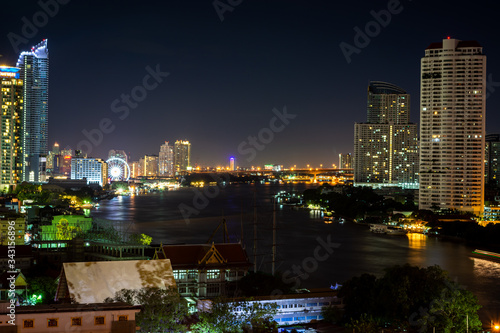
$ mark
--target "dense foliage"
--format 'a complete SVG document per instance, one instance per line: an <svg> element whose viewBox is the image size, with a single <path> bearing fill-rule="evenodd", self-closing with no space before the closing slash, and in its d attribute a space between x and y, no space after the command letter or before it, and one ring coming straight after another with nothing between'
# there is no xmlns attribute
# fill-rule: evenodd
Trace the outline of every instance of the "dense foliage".
<svg viewBox="0 0 500 333"><path fill-rule="evenodd" d="M369 332L374 324L382 327L405 328L418 328L420 332L431 332L434 327L441 332L465 332L466 320L468 320L469 332L477 332L482 326L477 314L480 307L475 296L450 279L445 271L438 266L423 268L407 265L401 266L394 266L387 269L384 276L378 279L374 275L365 274L359 277L355 277L347 281L340 290L339 296L344 297L345 309L345 320L353 328L360 332Z"/></svg>
<svg viewBox="0 0 500 333"><path fill-rule="evenodd" d="M106 299L105 302L124 302L133 305L141 304L142 310L136 316L136 323L144 332L185 332L187 328L183 323L188 314L188 307L186 301L180 296L175 288L164 289L156 288L146 287L139 290L133 290L123 289L115 294L115 297Z"/></svg>
<svg viewBox="0 0 500 333"><path fill-rule="evenodd" d="M386 216L390 212L397 210L401 211L412 210L416 208L413 203L413 198L401 194L401 201L396 201L392 199L387 199L375 193L373 189L369 187L350 187L352 186L337 187L340 191L333 191L332 187L328 185L324 185L316 189L312 189L304 191L304 199L307 204L319 205L327 208L332 211L337 215L353 219L358 218L363 218L367 215L379 215Z"/></svg>

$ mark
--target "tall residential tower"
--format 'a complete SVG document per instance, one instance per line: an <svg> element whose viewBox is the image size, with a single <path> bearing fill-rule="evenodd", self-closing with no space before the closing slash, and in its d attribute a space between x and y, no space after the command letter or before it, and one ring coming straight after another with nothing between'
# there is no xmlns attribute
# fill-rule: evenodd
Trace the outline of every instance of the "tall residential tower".
<svg viewBox="0 0 500 333"><path fill-rule="evenodd" d="M168 143L170 142L166 142L160 147L159 158L159 162L158 170L159 176L168 177L174 177L174 158L173 147Z"/></svg>
<svg viewBox="0 0 500 333"><path fill-rule="evenodd" d="M1 133L0 144L1 148L0 161L0 191L14 186L22 181L22 167L23 163L22 144L23 90L23 81L20 79L19 68L0 66L0 86L1 90L0 101L1 112L0 117L0 127Z"/></svg>
<svg viewBox="0 0 500 333"><path fill-rule="evenodd" d="M417 125L410 123L410 95L406 91L399 87L389 83L377 81L371 81L368 87L367 106L367 123L356 123L354 133L354 155L353 164L355 185L384 186L400 186L406 188L414 188L418 186L418 142Z"/></svg>
<svg viewBox="0 0 500 333"><path fill-rule="evenodd" d="M420 118L421 126L420 149L420 180L419 203L420 209L456 209L480 214L483 210L484 192L485 120L486 74L486 57L483 53L481 45L476 41L464 41L448 38L440 42L430 44L425 51L425 55L421 60L421 108Z"/></svg>
<svg viewBox="0 0 500 333"><path fill-rule="evenodd" d="M35 46L29 51L21 53L18 59L16 67L21 68L20 76L24 83L24 104L23 127L24 134L23 143L24 164L23 171L23 181L40 182L45 181L45 172L46 158L48 151L48 102L49 80L49 55L46 38L43 41Z"/></svg>
<svg viewBox="0 0 500 333"><path fill-rule="evenodd" d="M174 144L174 166L175 172L187 171L191 166L191 160L190 162L191 154L191 145L189 141L177 140Z"/></svg>

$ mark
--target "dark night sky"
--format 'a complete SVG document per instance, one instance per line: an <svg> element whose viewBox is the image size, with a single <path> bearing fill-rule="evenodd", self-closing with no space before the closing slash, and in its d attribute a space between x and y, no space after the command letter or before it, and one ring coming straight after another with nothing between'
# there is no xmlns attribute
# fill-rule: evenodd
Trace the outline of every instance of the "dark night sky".
<svg viewBox="0 0 500 333"><path fill-rule="evenodd" d="M479 40L488 58L488 71L494 81L500 82L500 49L498 41L498 14L492 1L477 1L467 7L455 1L400 1L401 13L391 15L391 20L348 64L339 46L342 41L353 45L356 25L361 28L374 19L369 12L387 9L389 1L294 1L244 0L220 20L212 1L78 1L74 0L59 6L59 12L18 47L26 50L44 38L49 40L50 62L49 146L55 142L75 148L85 137L81 131L96 129L103 118L110 118L114 127L112 133L104 134L102 143L92 146L91 156L106 157L109 149L125 149L135 161L143 154L157 154L162 142L185 139L192 142L192 162L207 165L227 164L228 156L235 155L239 165L247 166L268 163L291 165L313 165L338 163L338 152L352 152L354 122L366 122L366 88L370 80L388 81L406 89L412 96L412 122L419 122L420 60L427 46L449 36L462 40ZM22 36L23 16L30 22L42 10L36 1L16 0L2 3L2 34L0 45L0 63L14 66L18 55L8 38L10 32ZM110 108L113 101L142 83L148 66L155 69L158 63L161 71L171 73L123 120ZM284 106L296 117L248 163L249 154L237 152L239 144L269 125L274 115L272 109L282 110ZM500 86L487 100L487 133L500 133L499 120Z"/></svg>

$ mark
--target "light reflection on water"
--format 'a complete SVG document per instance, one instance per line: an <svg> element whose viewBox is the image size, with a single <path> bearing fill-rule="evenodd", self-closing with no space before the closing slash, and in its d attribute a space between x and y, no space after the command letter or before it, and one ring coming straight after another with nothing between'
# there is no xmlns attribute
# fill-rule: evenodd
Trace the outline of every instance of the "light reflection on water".
<svg viewBox="0 0 500 333"><path fill-rule="evenodd" d="M500 281L500 263L487 260L473 257L472 259L474 264L474 273L475 273L477 277L486 278L494 278L499 279L499 283Z"/></svg>
<svg viewBox="0 0 500 333"><path fill-rule="evenodd" d="M427 235L422 234L418 233L409 233L407 234L408 240L408 244L409 248L414 249L421 249L425 247L427 239Z"/></svg>
<svg viewBox="0 0 500 333"><path fill-rule="evenodd" d="M283 205L277 212L278 269L283 272L289 270L295 265L301 265L304 260L313 256L320 236L323 240L330 236L332 242L340 244L326 260L319 263L314 272L301 281L301 288L326 287L364 273L382 276L385 268L397 264L402 265L407 263L421 267L438 265L449 272L450 277L477 295L481 304L490 311L500 313L500 283L500 264L478 259L472 260L470 256L473 249L462 244L414 233L400 236L377 235L370 232L368 227L350 222L325 224L322 215L303 210L297 210ZM184 219L179 209L180 203L193 207L194 189L181 189L158 194L116 198L102 201L98 210L93 210L92 215L99 218L114 220L121 230L144 233L153 236L153 243L205 243L220 222L222 214L226 218L231 241L239 241L241 234L240 228L242 216L244 224L243 240L250 260L253 259L253 193L257 191L258 247L258 267L266 271L270 267L272 238L272 214L271 195L281 190L303 190L310 187L299 184L292 186L256 185L234 185L221 189L218 196L210 199L206 206L190 216L188 220ZM219 233L213 241L221 241L223 237Z"/></svg>

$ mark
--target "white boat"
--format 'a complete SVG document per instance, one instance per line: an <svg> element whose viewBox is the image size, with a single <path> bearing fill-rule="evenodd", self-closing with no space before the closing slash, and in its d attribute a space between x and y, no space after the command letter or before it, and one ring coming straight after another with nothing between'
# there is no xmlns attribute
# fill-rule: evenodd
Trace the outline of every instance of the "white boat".
<svg viewBox="0 0 500 333"><path fill-rule="evenodd" d="M374 233L381 233L385 234L387 231L388 226L387 225L379 224L371 224L370 227L370 231Z"/></svg>
<svg viewBox="0 0 500 333"><path fill-rule="evenodd" d="M407 234L407 231L401 227L389 226L387 228L386 234L391 235L403 235Z"/></svg>

